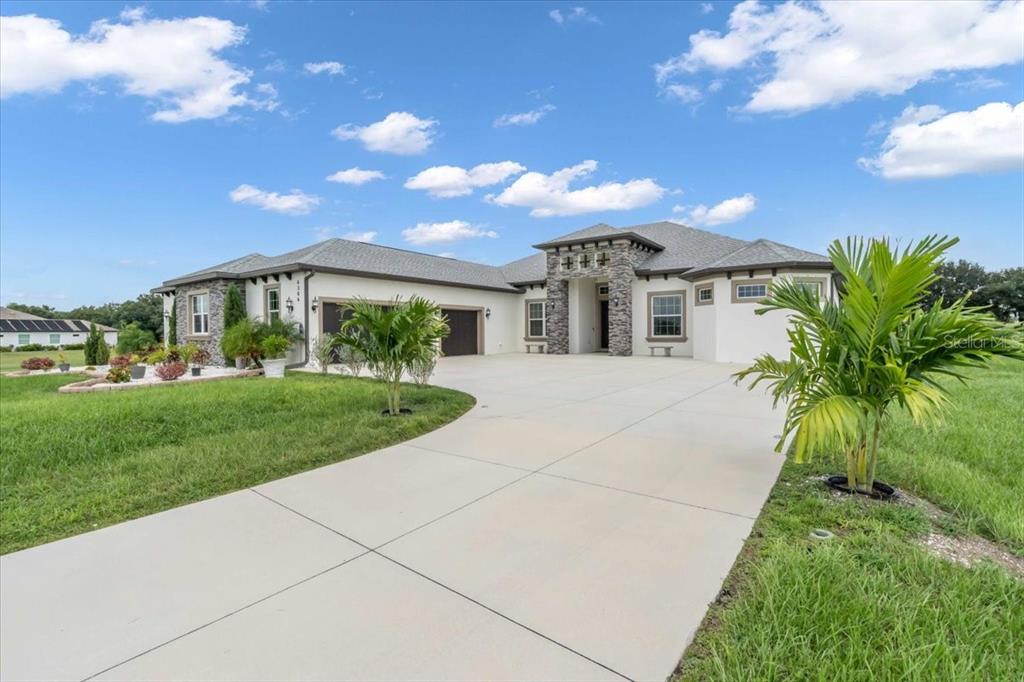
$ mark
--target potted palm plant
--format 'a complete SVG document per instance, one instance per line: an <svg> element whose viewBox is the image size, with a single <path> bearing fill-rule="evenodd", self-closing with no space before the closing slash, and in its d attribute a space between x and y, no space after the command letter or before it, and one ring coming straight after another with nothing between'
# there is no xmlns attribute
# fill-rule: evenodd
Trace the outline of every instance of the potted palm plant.
<svg viewBox="0 0 1024 682"><path fill-rule="evenodd" d="M393 416L411 411L401 407L401 381L403 374L427 359L436 357L440 341L449 334L449 327L439 305L423 298L414 296L407 303L397 298L386 307L363 300L356 300L346 305L352 316L342 325L342 330L335 338L337 343L357 351L377 378L384 383L387 395L387 407L384 413Z"/></svg>
<svg viewBox="0 0 1024 682"><path fill-rule="evenodd" d="M778 279L756 314L780 309L790 315L790 355L783 359L764 354L737 375L738 380L753 377L751 388L765 381L777 403L787 402L786 420L778 451L792 435L792 453L799 463L820 452L840 452L846 460L846 474L829 477L829 484L842 490L878 497L891 497L894 488L875 480L881 437L893 409L904 409L919 426L939 415L948 402L948 392L938 379L944 376L966 381L962 367L984 367L995 355L1024 359L1019 327L1002 324L982 308L969 306L967 296L948 304L941 300L928 307L921 306L944 253L959 240L932 235L896 253L886 240L849 239L845 245L835 240L828 251L842 282L836 301L820 301L816 293L797 282Z"/></svg>
<svg viewBox="0 0 1024 682"><path fill-rule="evenodd" d="M61 351L58 355L58 367L61 372L68 372L70 369L70 363L67 362L65 354Z"/></svg>
<svg viewBox="0 0 1024 682"><path fill-rule="evenodd" d="M270 378L283 378L286 364L286 355L292 344L291 338L278 334L270 334L261 341L260 346L262 354L262 363L264 370L264 376Z"/></svg>
<svg viewBox="0 0 1024 682"><path fill-rule="evenodd" d="M221 339L221 347L225 358L233 358L237 369L244 369L251 359L259 356L259 342L256 324L251 318L243 318L226 329Z"/></svg>
<svg viewBox="0 0 1024 682"><path fill-rule="evenodd" d="M202 372L202 368L209 362L209 352L202 346L197 346L195 351L191 359L191 372L193 376L200 376Z"/></svg>

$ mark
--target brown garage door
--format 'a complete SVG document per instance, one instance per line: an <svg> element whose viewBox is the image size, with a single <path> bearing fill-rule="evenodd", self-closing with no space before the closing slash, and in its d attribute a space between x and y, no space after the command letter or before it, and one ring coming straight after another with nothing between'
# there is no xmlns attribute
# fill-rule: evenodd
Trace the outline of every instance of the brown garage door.
<svg viewBox="0 0 1024 682"><path fill-rule="evenodd" d="M467 355L478 354L478 311L466 310L445 309L441 311L447 316L451 334L442 341L442 350L445 356Z"/></svg>

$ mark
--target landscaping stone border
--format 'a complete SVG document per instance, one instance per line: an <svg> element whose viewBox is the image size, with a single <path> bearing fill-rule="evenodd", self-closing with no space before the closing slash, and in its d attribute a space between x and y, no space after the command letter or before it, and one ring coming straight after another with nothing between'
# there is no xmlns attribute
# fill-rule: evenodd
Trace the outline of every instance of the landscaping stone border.
<svg viewBox="0 0 1024 682"><path fill-rule="evenodd" d="M109 383L102 377L95 377L58 387L58 393L82 393L106 391L114 391L158 387L172 385L183 385L204 382L260 376L264 371L260 368L247 370L242 370L232 374L224 375L191 377L187 379L183 377L173 381Z"/></svg>

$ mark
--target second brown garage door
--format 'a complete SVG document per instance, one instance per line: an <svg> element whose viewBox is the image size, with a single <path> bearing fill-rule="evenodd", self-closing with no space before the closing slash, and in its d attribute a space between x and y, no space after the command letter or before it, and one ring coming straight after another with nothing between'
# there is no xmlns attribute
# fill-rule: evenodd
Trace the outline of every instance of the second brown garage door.
<svg viewBox="0 0 1024 682"><path fill-rule="evenodd" d="M479 346L478 311L470 310L444 309L441 311L447 316L451 334L442 341L442 350L445 356L468 355L479 353Z"/></svg>

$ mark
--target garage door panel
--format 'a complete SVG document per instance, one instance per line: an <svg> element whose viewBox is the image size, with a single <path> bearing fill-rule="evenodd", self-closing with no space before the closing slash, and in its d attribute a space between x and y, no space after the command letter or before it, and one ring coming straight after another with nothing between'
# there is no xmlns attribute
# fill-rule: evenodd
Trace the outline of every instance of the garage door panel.
<svg viewBox="0 0 1024 682"><path fill-rule="evenodd" d="M442 342L442 352L447 356L479 354L479 346L478 311L472 310L445 309L441 310L447 317L451 333Z"/></svg>

